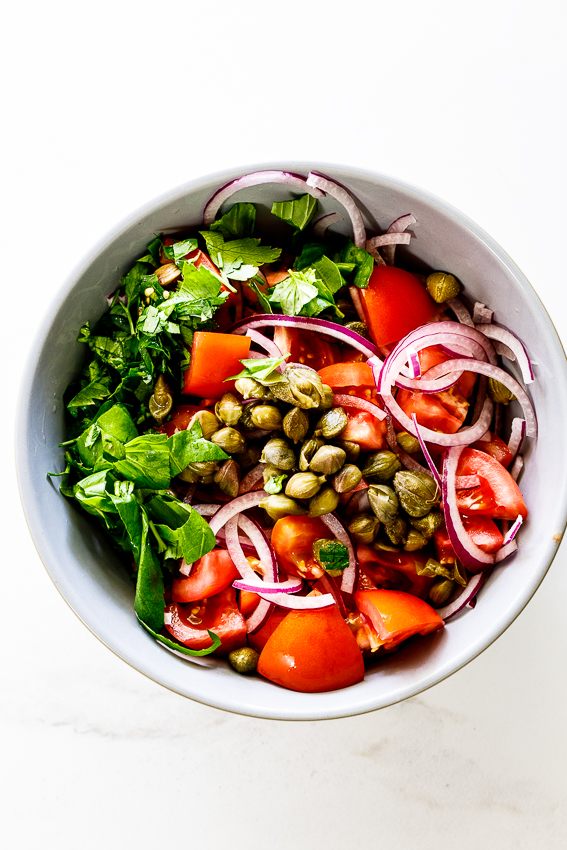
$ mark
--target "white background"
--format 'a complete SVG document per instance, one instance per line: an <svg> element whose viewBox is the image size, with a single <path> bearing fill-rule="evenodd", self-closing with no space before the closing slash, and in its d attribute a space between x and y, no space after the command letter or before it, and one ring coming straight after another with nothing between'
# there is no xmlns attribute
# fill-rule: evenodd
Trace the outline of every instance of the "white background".
<svg viewBox="0 0 567 850"><path fill-rule="evenodd" d="M564 848L566 841L566 551L563 546L534 600L501 639L468 667L420 697L370 715L345 720L289 724L238 717L189 702L144 678L105 649L75 618L49 580L30 541L17 496L12 457L12 410L28 344L58 286L95 241L139 205L184 181L222 168L278 160L328 161L373 169L415 183L454 204L485 228L511 255L539 293L565 343L567 331L564 231L566 136L565 22L559 0L457 3L446 0L331 4L312 0L217 2L28 2L5 6L3 46L2 266L3 468L2 505L3 547L0 823L9 848L109 848L137 847L334 848L372 846L394 848Z"/></svg>

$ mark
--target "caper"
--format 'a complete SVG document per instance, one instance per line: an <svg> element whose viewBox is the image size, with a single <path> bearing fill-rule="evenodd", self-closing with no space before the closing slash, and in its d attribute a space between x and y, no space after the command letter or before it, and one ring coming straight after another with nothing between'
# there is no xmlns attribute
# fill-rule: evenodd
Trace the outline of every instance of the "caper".
<svg viewBox="0 0 567 850"><path fill-rule="evenodd" d="M420 550L427 544L428 540L421 532L414 528L410 528L406 535L404 545L403 547L405 551L411 552Z"/></svg>
<svg viewBox="0 0 567 850"><path fill-rule="evenodd" d="M204 485L210 485L214 483L214 474L212 473L209 475L204 476L200 479L200 483Z"/></svg>
<svg viewBox="0 0 567 850"><path fill-rule="evenodd" d="M285 489L285 494L293 498L304 499L309 499L318 493L326 479L325 476L318 476L311 472L300 472L293 475L289 480Z"/></svg>
<svg viewBox="0 0 567 850"><path fill-rule="evenodd" d="M381 552L381 551L388 552L400 552L400 547L395 545L389 540L386 538L378 537L372 545L375 550Z"/></svg>
<svg viewBox="0 0 567 850"><path fill-rule="evenodd" d="M171 410L173 402L173 397L163 374L160 374L155 384L153 393L149 400L149 410L154 419L161 425Z"/></svg>
<svg viewBox="0 0 567 850"><path fill-rule="evenodd" d="M215 415L212 411L202 410L194 414L189 423L189 429L196 421L200 424L203 437L208 440L210 440L212 435L220 429L220 423Z"/></svg>
<svg viewBox="0 0 567 850"><path fill-rule="evenodd" d="M394 545L399 545L406 536L407 530L407 524L405 520L399 516L394 519L392 523L383 526L385 532L387 536Z"/></svg>
<svg viewBox="0 0 567 850"><path fill-rule="evenodd" d="M275 494L277 495L271 495L264 499L259 503L259 507L263 508L271 519L276 520L292 515L302 515L307 513L306 508L298 502L291 498L284 495Z"/></svg>
<svg viewBox="0 0 567 850"><path fill-rule="evenodd" d="M455 582L449 579L441 577L437 577L433 583L429 591L429 598L434 606L441 606L449 599L455 587Z"/></svg>
<svg viewBox="0 0 567 850"><path fill-rule="evenodd" d="M231 426L237 425L243 411L242 405L235 395L227 391L215 405L215 413L218 419L226 425Z"/></svg>
<svg viewBox="0 0 567 850"><path fill-rule="evenodd" d="M257 428L268 431L280 430L282 427L282 415L279 409L273 405L265 404L260 404L253 407L250 414L251 421Z"/></svg>
<svg viewBox="0 0 567 850"><path fill-rule="evenodd" d="M300 451L299 460L299 469L306 472L309 468L309 463L315 454L324 444L324 440L314 437L305 441Z"/></svg>
<svg viewBox="0 0 567 850"><path fill-rule="evenodd" d="M352 464L346 464L333 476L332 483L335 490L339 493L348 492L357 486L362 481L362 472L358 467Z"/></svg>
<svg viewBox="0 0 567 850"><path fill-rule="evenodd" d="M340 576L345 568L349 565L349 555L347 547L342 543L335 539L325 538L320 538L313 543L312 550L314 559L330 576Z"/></svg>
<svg viewBox="0 0 567 850"><path fill-rule="evenodd" d="M237 496L240 484L240 469L238 464L234 460L230 459L223 463L214 475L214 481L222 491L233 498Z"/></svg>
<svg viewBox="0 0 567 850"><path fill-rule="evenodd" d="M261 462L270 464L282 470L292 470L296 465L296 456L291 446L285 439L278 437L273 437L265 445L261 455Z"/></svg>
<svg viewBox="0 0 567 850"><path fill-rule="evenodd" d="M380 525L379 520L373 515L366 513L361 513L354 516L350 521L348 527L349 532L357 542L362 543L369 544L373 542L378 532Z"/></svg>
<svg viewBox="0 0 567 850"><path fill-rule="evenodd" d="M259 658L259 653L254 649L250 647L243 647L231 651L228 656L229 662L238 673L246 675L252 674L256 671Z"/></svg>
<svg viewBox="0 0 567 850"><path fill-rule="evenodd" d="M315 436L331 439L338 436L346 427L348 423L348 417L341 405L330 409L319 419L314 432Z"/></svg>
<svg viewBox="0 0 567 850"><path fill-rule="evenodd" d="M297 443L305 439L309 429L309 418L302 408L294 407L288 411L283 420L283 430L285 435L295 443Z"/></svg>
<svg viewBox="0 0 567 850"><path fill-rule="evenodd" d="M439 489L433 477L426 473L403 470L396 473L393 483L396 493L403 508L410 516L421 517L428 513L439 501Z"/></svg>
<svg viewBox="0 0 567 850"><path fill-rule="evenodd" d="M238 378L235 383L235 390L242 395L244 399L248 399L252 398L257 399L265 399L272 396L269 389L258 382L251 378Z"/></svg>
<svg viewBox="0 0 567 850"><path fill-rule="evenodd" d="M331 475L339 471L345 462L346 454L343 450L338 447L329 445L325 445L318 449L309 464L310 470L316 472L326 475Z"/></svg>
<svg viewBox="0 0 567 850"><path fill-rule="evenodd" d="M257 427L252 420L252 412L255 406L257 406L262 403L259 401L254 401L243 405L243 409L241 417L238 424L240 430L241 429L247 431L255 430Z"/></svg>
<svg viewBox="0 0 567 850"><path fill-rule="evenodd" d="M185 482L190 484L199 482L200 476L188 467L187 467L179 473L177 477Z"/></svg>
<svg viewBox="0 0 567 850"><path fill-rule="evenodd" d="M266 464L263 471L264 489L270 494L276 494L282 491L284 482L287 477L287 473L271 464Z"/></svg>
<svg viewBox="0 0 567 850"><path fill-rule="evenodd" d="M361 336L371 341L371 338L368 326L364 323L360 321L353 321L345 324L344 327L357 333Z"/></svg>
<svg viewBox="0 0 567 850"><path fill-rule="evenodd" d="M418 439L406 431L402 431L397 434L397 442L401 449L407 453L412 454L418 452L420 449L420 444Z"/></svg>
<svg viewBox="0 0 567 850"><path fill-rule="evenodd" d="M210 461L208 462L194 462L189 464L187 468L196 474L200 478L213 474L217 471L218 467L218 463L214 461Z"/></svg>
<svg viewBox="0 0 567 850"><path fill-rule="evenodd" d="M443 303L450 299L457 297L460 293L461 287L456 277L449 273L438 271L429 275L426 281L426 287L433 300L437 303Z"/></svg>
<svg viewBox="0 0 567 850"><path fill-rule="evenodd" d="M229 454L239 454L245 452L247 448L246 441L239 431L231 427L226 426L214 433L211 437L211 441L220 447Z"/></svg>
<svg viewBox="0 0 567 850"><path fill-rule="evenodd" d="M316 371L298 366L288 366L283 375L283 380L269 386L275 397L285 402L303 409L311 409L320 407L325 395L321 379Z"/></svg>
<svg viewBox="0 0 567 850"><path fill-rule="evenodd" d="M352 463L356 463L360 455L361 448L359 444L355 442L347 440L337 440L336 444L346 452L346 458L347 462Z"/></svg>
<svg viewBox="0 0 567 850"><path fill-rule="evenodd" d="M367 479L371 479L383 482L390 480L401 467L401 464L396 454L388 450L381 450L370 454L367 458L366 462L362 470L362 475Z"/></svg>
<svg viewBox="0 0 567 850"><path fill-rule="evenodd" d="M333 391L331 387L323 383L322 388L323 391L320 404L320 409L327 409L331 408L334 404L334 395Z"/></svg>
<svg viewBox="0 0 567 850"><path fill-rule="evenodd" d="M371 484L368 489L367 495L371 507L375 515L382 523L387 524L392 523L398 514L399 502L396 494L393 489L386 485L381 485Z"/></svg>
<svg viewBox="0 0 567 850"><path fill-rule="evenodd" d="M260 462L261 450L258 446L249 446L246 451L238 456L238 461L242 470L248 470L255 466Z"/></svg>
<svg viewBox="0 0 567 850"><path fill-rule="evenodd" d="M422 517L418 518L410 518L410 522L412 526L423 534L428 540L432 537L434 533L442 527L444 523L444 517L443 512L437 509L433 509L429 513Z"/></svg>
<svg viewBox="0 0 567 850"><path fill-rule="evenodd" d="M318 493L309 500L308 512L310 517L317 517L322 516L328 513L332 513L337 507L339 503L339 494L330 486L324 486Z"/></svg>
<svg viewBox="0 0 567 850"><path fill-rule="evenodd" d="M489 396L494 402L506 405L515 399L515 397L511 391L502 383L492 378L488 379L487 391Z"/></svg>

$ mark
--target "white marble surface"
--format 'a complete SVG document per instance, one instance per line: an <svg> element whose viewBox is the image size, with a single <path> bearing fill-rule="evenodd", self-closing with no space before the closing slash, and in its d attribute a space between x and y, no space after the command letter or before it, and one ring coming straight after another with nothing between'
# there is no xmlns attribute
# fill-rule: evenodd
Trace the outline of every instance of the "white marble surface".
<svg viewBox="0 0 567 850"><path fill-rule="evenodd" d="M3 293L2 352L4 397L12 400L30 338L60 281L107 228L146 200L194 176L227 166L281 159L313 159L372 168L416 183L463 209L502 244L533 283L566 342L567 338L565 260L563 250L566 130L564 111L567 78L560 2L484 1L464 5L438 0L390 5L354 1L343 7L291 0L280 7L254 2L202 4L138 2L23 2L6 13L11 28L3 47L6 129L3 135ZM59 597L35 553L17 500L12 460L12 423L8 414L2 426L3 629L0 709L2 832L7 848L105 848L175 846L257 848L386 846L390 848L564 848L566 841L566 640L567 554L563 546L531 605L496 643L464 670L419 697L377 713L340 721L288 724L234 716L190 702L141 677L93 638Z"/></svg>

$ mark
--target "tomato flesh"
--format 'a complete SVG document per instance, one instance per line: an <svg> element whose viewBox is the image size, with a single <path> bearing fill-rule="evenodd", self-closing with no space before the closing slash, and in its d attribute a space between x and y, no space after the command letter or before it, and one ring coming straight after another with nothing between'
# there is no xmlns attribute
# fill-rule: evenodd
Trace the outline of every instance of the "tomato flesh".
<svg viewBox="0 0 567 850"><path fill-rule="evenodd" d="M181 643L193 649L204 649L212 646L212 641L206 630L214 632L221 640L221 645L215 652L219 654L226 654L236 648L245 646L247 642L246 623L236 603L236 595L233 587L229 587L208 599L193 603L184 607L173 601L166 609L166 613L171 614L171 623L166 625L166 629Z"/></svg>
<svg viewBox="0 0 567 850"><path fill-rule="evenodd" d="M418 575L416 565L424 566L428 557L418 552L390 552L383 550L377 550L366 544L358 544L357 549L357 556L361 570L372 582L375 587L387 589L404 591L425 599L433 582L433 578Z"/></svg>
<svg viewBox="0 0 567 850"><path fill-rule="evenodd" d="M415 596L401 591L377 589L356 591L355 598L358 608L370 621L378 636L378 643L386 649L392 649L399 645L402 641L418 633L424 635L444 627L444 622L434 609L424 601Z"/></svg>
<svg viewBox="0 0 567 850"><path fill-rule="evenodd" d="M479 440L471 444L470 448L487 453L496 459L503 467L508 468L512 460L513 455L508 446L501 438L488 432L490 438L487 440Z"/></svg>
<svg viewBox="0 0 567 850"><path fill-rule="evenodd" d="M503 536L492 519L481 515L462 516L463 525L472 542L488 554L494 554L501 548L503 541ZM435 532L433 537L438 561L442 564L455 563L456 555L453 548L446 527Z"/></svg>
<svg viewBox="0 0 567 850"><path fill-rule="evenodd" d="M366 411L355 408L350 408L345 406L344 409L348 416L348 422L346 428L340 433L340 439L355 442L359 444L362 451L375 451L383 448L385 444L386 423L385 420L379 420Z"/></svg>
<svg viewBox="0 0 567 850"><path fill-rule="evenodd" d="M318 371L322 381L334 390L343 391L360 387L374 389L375 385L372 369L367 363L359 362L343 362L324 367Z"/></svg>
<svg viewBox="0 0 567 850"><path fill-rule="evenodd" d="M426 288L416 276L400 268L388 266L375 266L367 288L359 290L365 317L372 338L377 346L383 346L399 340L413 330L429 321L439 309L427 292Z"/></svg>
<svg viewBox="0 0 567 850"><path fill-rule="evenodd" d="M456 476L478 475L481 486L468 490L457 491L457 505L461 513L480 515L496 518L515 520L519 514L524 520L527 516L527 509L517 484L501 463L489 454L475 449L465 448L461 454L457 467Z"/></svg>
<svg viewBox="0 0 567 850"><path fill-rule="evenodd" d="M283 354L289 354L288 362L305 364L316 370L318 370L341 360L340 350L337 345L328 341L322 337L320 333L289 328L277 325L274 331L274 342Z"/></svg>
<svg viewBox="0 0 567 850"><path fill-rule="evenodd" d="M264 625L256 632L248 635L248 640L251 646L259 652L263 650L268 640L273 633L282 621L289 613L289 609L285 609L277 606L273 611Z"/></svg>
<svg viewBox="0 0 567 850"><path fill-rule="evenodd" d="M321 519L304 516L290 516L277 520L272 531L271 542L280 566L287 574L297 576L304 579L318 579L324 572L313 557L312 545L317 539L333 537Z"/></svg>
<svg viewBox="0 0 567 850"><path fill-rule="evenodd" d="M185 604L193 601L200 600L213 596L225 589L236 579L240 576L227 550L218 548L211 551L198 560L193 566L189 576L175 579L172 588L172 600Z"/></svg>
<svg viewBox="0 0 567 850"><path fill-rule="evenodd" d="M241 372L243 368L239 361L248 357L251 342L250 338L242 335L216 333L197 331L194 336L189 369L184 372L184 380L183 393L203 397L218 398L230 390L234 391L234 381L225 381L225 379Z"/></svg>
<svg viewBox="0 0 567 850"><path fill-rule="evenodd" d="M364 662L355 637L336 607L307 611L291 611L281 622L268 639L261 653L258 665L258 672L270 681L292 690L311 693L329 691L344 688L362 681L364 674Z"/></svg>

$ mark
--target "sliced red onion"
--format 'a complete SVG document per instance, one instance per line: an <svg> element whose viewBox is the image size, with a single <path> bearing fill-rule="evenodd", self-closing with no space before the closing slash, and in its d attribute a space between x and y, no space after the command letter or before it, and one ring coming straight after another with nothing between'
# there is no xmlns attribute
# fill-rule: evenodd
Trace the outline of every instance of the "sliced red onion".
<svg viewBox="0 0 567 850"><path fill-rule="evenodd" d="M216 191L206 204L203 215L204 226L208 228L214 220L218 211L224 202L236 192L243 189L266 183L282 183L309 193L316 198L322 197L325 193L320 191L311 184L307 183L306 178L300 175L284 171L266 171L250 173L229 182Z"/></svg>
<svg viewBox="0 0 567 850"><path fill-rule="evenodd" d="M422 436L420 427L418 424L416 414L412 413L412 419L414 426L421 448L423 454L434 478L439 488L441 488L442 484L441 477L433 460L426 444Z"/></svg>
<svg viewBox="0 0 567 850"><path fill-rule="evenodd" d="M348 394L340 394L334 393L334 399L335 405L341 405L345 407L357 408L365 411L380 420L385 420L387 413L375 404L359 397Z"/></svg>
<svg viewBox="0 0 567 850"><path fill-rule="evenodd" d="M457 557L469 571L476 573L480 572L494 563L494 556L483 551L472 541L464 527L457 503L455 484L456 472L459 459L464 448L463 446L455 446L448 449L444 457L443 470L443 509L448 534L452 545Z"/></svg>
<svg viewBox="0 0 567 850"><path fill-rule="evenodd" d="M323 319L269 314L255 314L233 325L228 332L236 334L245 334L249 328L272 327L280 326L294 328L300 330L315 331L349 345L362 353L367 357L376 357L381 361L378 355L378 349L374 344L357 333L332 322Z"/></svg>
<svg viewBox="0 0 567 850"><path fill-rule="evenodd" d="M225 533L228 552L235 566L244 580L251 582L255 582L257 578L256 574L245 555L240 542L238 530L239 516L232 516L226 523Z"/></svg>
<svg viewBox="0 0 567 850"><path fill-rule="evenodd" d="M462 490L473 489L480 486L480 479L478 475L468 475L464 476L456 476L455 481L455 486L456 490Z"/></svg>
<svg viewBox="0 0 567 850"><path fill-rule="evenodd" d="M370 238L366 243L366 250L369 251L375 250L381 247L400 244L409 244L411 240L411 233L407 232L389 232Z"/></svg>
<svg viewBox="0 0 567 850"><path fill-rule="evenodd" d="M265 533L256 521L244 515L239 515L238 520L238 524L243 531L249 538L255 547L260 561L265 565L272 582L278 582L278 563L273 549L269 542Z"/></svg>
<svg viewBox="0 0 567 850"><path fill-rule="evenodd" d="M265 463L259 463L242 478L239 489L239 495L247 493L263 478L263 474L265 467Z"/></svg>
<svg viewBox="0 0 567 850"><path fill-rule="evenodd" d="M263 489L238 496L220 508L211 519L210 527L215 536L221 528L234 516L252 508L257 506L268 494Z"/></svg>
<svg viewBox="0 0 567 850"><path fill-rule="evenodd" d="M245 333L249 338L268 353L273 358L282 358L282 353L278 347L274 342L252 328L251 328ZM285 368L285 364L281 364L280 366L276 367L277 371L283 372Z"/></svg>
<svg viewBox="0 0 567 850"><path fill-rule="evenodd" d="M521 471L523 467L524 463L522 455L518 454L515 458L509 473L516 482Z"/></svg>
<svg viewBox="0 0 567 850"><path fill-rule="evenodd" d="M313 225L313 234L318 238L323 238L328 227L336 223L338 223L344 220L340 214L336 212L332 212L322 216L315 221Z"/></svg>
<svg viewBox="0 0 567 850"><path fill-rule="evenodd" d="M115 299L116 294L116 290L106 298L108 307L110 307ZM123 294L118 297L117 301L127 306L128 299L127 294Z"/></svg>
<svg viewBox="0 0 567 850"><path fill-rule="evenodd" d="M526 432L526 421L516 416L512 422L508 447L514 459L521 449Z"/></svg>
<svg viewBox="0 0 567 850"><path fill-rule="evenodd" d="M193 499L197 488L197 484L195 483L190 485L189 486L187 492L183 499L183 503L191 505Z"/></svg>
<svg viewBox="0 0 567 850"><path fill-rule="evenodd" d="M386 417L387 427L386 439L391 450L397 454L398 458L404 467L411 471L430 474L430 471L419 463L410 455L400 448L398 443L391 416L389 415Z"/></svg>
<svg viewBox="0 0 567 850"><path fill-rule="evenodd" d="M339 518L334 514L326 514L320 517L320 518L327 526L339 542L343 544L347 549L349 558L349 566L343 571L341 586L341 591L352 594L355 591L358 574L358 566L353 547L348 533Z"/></svg>
<svg viewBox="0 0 567 850"><path fill-rule="evenodd" d="M413 214L409 213L410 214L404 214L393 221L388 228L387 233L400 233L404 231L409 227L417 223L417 220ZM384 260L388 265L394 265L396 245L386 245L382 252Z"/></svg>
<svg viewBox="0 0 567 850"><path fill-rule="evenodd" d="M495 562L499 563L509 557L517 551L517 544L516 540L512 540L501 548L497 553L495 557Z"/></svg>
<svg viewBox="0 0 567 850"><path fill-rule="evenodd" d="M336 604L342 616L346 619L348 612L342 595L332 579L325 573L318 580L326 592L332 594Z"/></svg>
<svg viewBox="0 0 567 850"><path fill-rule="evenodd" d="M284 582L277 582L275 583L263 581L250 582L238 580L234 581L232 586L236 589L257 593L270 594L281 592L286 593L294 593L300 591L303 586L303 581L298 578L291 578Z"/></svg>
<svg viewBox="0 0 567 850"><path fill-rule="evenodd" d="M254 634L260 630L267 622L275 608L274 603L261 598L254 611L246 621L247 634Z"/></svg>
<svg viewBox="0 0 567 850"><path fill-rule="evenodd" d="M334 606L335 602L332 594L324 594L316 596L298 596L285 593L267 593L268 600L281 607L293 610L315 610ZM262 592L255 591L262 599L263 597Z"/></svg>
<svg viewBox="0 0 567 850"><path fill-rule="evenodd" d="M354 199L344 188L334 181L314 172L310 172L307 178L307 185L321 190L337 200L345 209L348 213L352 221L354 238L353 240L356 247L364 248L366 241L366 232L362 215Z"/></svg>
<svg viewBox="0 0 567 850"><path fill-rule="evenodd" d="M511 526L505 535L503 541L502 548L504 548L508 543L514 539L520 528L523 522L523 517L519 514L516 519Z"/></svg>
<svg viewBox="0 0 567 850"><path fill-rule="evenodd" d="M483 584L489 572L485 571L472 576L469 581L466 587L458 597L444 607L436 609L436 612L445 622L460 611L473 600Z"/></svg>
<svg viewBox="0 0 567 850"><path fill-rule="evenodd" d="M475 326L486 336L490 339L506 347L513 355L510 357L502 351L500 352L509 359L517 361L521 371L523 380L525 384L530 384L535 380L531 362L521 341L511 332L502 326L495 324L480 324Z"/></svg>
<svg viewBox="0 0 567 850"><path fill-rule="evenodd" d="M459 322L470 327L474 327L474 323L469 311L461 301L459 298L452 298L445 302L448 307L450 307L454 314L456 315Z"/></svg>
<svg viewBox="0 0 567 850"><path fill-rule="evenodd" d="M473 313L473 321L475 326L479 323L484 323L488 324L492 322L494 313L481 302L476 302L474 306Z"/></svg>
<svg viewBox="0 0 567 850"><path fill-rule="evenodd" d="M437 381L406 378L399 375L396 377L395 384L399 388L413 391L418 390L425 393L432 394L443 392L454 386L463 374L463 372L458 373L453 373L437 380Z"/></svg>
<svg viewBox="0 0 567 850"><path fill-rule="evenodd" d="M505 386L513 393L520 404L524 414L526 430L526 435L533 438L537 437L537 422L534 409L528 396L519 383L508 373L502 369L491 364L474 360L454 359L432 367L427 373L433 380L442 374L446 374L451 371L459 371L464 370L478 373L497 380Z"/></svg>
<svg viewBox="0 0 567 850"><path fill-rule="evenodd" d="M351 296L352 301L359 319L362 323L366 324L366 319L359 290L356 286L349 287L349 292Z"/></svg>
<svg viewBox="0 0 567 850"><path fill-rule="evenodd" d="M346 516L351 516L355 514L368 512L373 513L368 498L368 491L366 488L365 490L355 491L347 503L345 510Z"/></svg>

